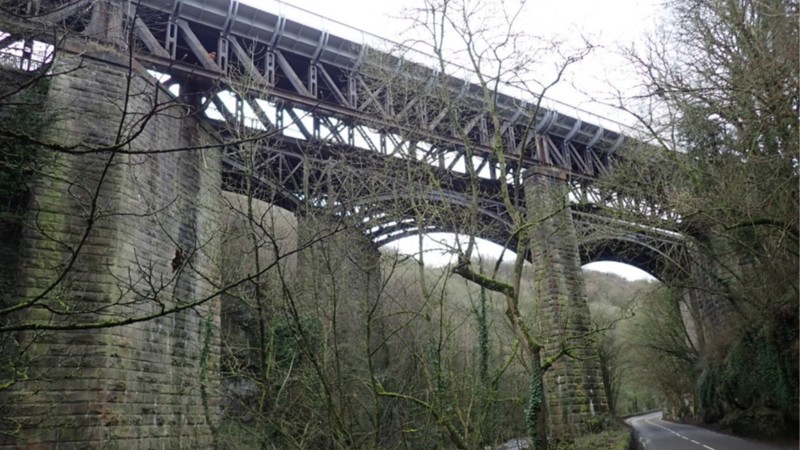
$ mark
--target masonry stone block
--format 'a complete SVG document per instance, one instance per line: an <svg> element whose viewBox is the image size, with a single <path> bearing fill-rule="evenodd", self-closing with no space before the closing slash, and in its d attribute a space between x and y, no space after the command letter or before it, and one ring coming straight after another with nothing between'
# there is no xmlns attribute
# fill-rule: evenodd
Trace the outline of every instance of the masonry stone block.
<svg viewBox="0 0 800 450"><path fill-rule="evenodd" d="M597 352L587 336L590 326L590 317L582 275L577 238L568 201L568 187L565 173L551 168L536 168L525 173L525 197L530 227L528 232L533 270L535 293L539 302L542 334L546 341L543 357L551 357L563 348L569 349L572 357L563 356L545 373L544 382L549 433L555 439L587 433L587 422L591 417L609 412L600 373Z"/></svg>
<svg viewBox="0 0 800 450"><path fill-rule="evenodd" d="M41 146L49 162L35 180L15 249L14 268L4 267L2 284L9 294L1 307L28 301L31 305L3 318L3 325L39 324L42 330L21 329L5 336L4 359L18 364L16 373L1 372L13 385L0 393L0 448L102 448L149 449L200 448L209 447L216 406L214 369L219 351L217 338L207 334L219 325L218 302L214 300L219 278L217 263L221 181L220 152L176 149L196 148L208 142L208 136L194 119L185 118L180 107L145 74L128 68L126 55L89 43L81 54L59 53L50 83L46 110L53 117L41 139L68 151ZM119 326L103 327L121 321Z"/></svg>

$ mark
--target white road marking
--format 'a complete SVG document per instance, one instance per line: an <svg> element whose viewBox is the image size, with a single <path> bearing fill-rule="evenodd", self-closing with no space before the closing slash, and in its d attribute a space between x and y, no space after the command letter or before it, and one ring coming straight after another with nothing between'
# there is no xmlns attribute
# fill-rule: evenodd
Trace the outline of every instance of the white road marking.
<svg viewBox="0 0 800 450"><path fill-rule="evenodd" d="M652 422L650 418L645 419L645 423L646 422L650 424L663 429L683 439L691 442L695 444L703 447L708 450L716 450L715 448L708 446L681 434L667 427L657 423ZM638 419L633 422L639 421ZM655 420L660 420L659 418Z"/></svg>

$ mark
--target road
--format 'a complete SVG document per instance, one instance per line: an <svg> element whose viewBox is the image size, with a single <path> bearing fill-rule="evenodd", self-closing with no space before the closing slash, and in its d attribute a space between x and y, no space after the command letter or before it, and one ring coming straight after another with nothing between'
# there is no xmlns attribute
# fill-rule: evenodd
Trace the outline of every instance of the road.
<svg viewBox="0 0 800 450"><path fill-rule="evenodd" d="M661 420L661 412L649 414L630 418L625 421L637 430L640 448L646 450L782 450L797 449L797 446L779 446L761 443L730 436L695 426L670 422Z"/></svg>

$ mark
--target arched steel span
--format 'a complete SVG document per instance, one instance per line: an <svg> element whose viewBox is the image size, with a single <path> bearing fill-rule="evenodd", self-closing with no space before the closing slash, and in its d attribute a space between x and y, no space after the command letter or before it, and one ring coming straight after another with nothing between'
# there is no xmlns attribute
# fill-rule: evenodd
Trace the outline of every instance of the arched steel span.
<svg viewBox="0 0 800 450"><path fill-rule="evenodd" d="M680 273L681 258L680 251L680 243L673 241L658 241L654 239L645 239L639 236L634 236L621 234L617 236L608 236L591 240L584 240L578 243L581 265L601 261L611 261L630 265L644 271L661 281L668 280ZM418 227L414 221L406 221L384 228L381 233L370 234L377 246L383 246L403 238L417 235L421 232L426 234L435 233L456 233L460 232L451 226L429 223L422 227ZM508 236L481 234L476 236L502 247L513 250L516 239Z"/></svg>
<svg viewBox="0 0 800 450"><path fill-rule="evenodd" d="M593 262L606 261L617 262L630 265L646 272L660 281L667 281L679 274L682 265L680 252L681 248L680 244L675 242L648 242L639 238L621 235L616 237L609 237L587 242L583 242L578 245L582 264L587 264Z"/></svg>
<svg viewBox="0 0 800 450"><path fill-rule="evenodd" d="M578 239L579 252L582 264L600 261L613 261L627 264L640 269L663 281L675 276L680 272L682 243L673 235L666 235L657 229L649 232L620 229L610 230L604 227L598 230L595 221L580 213L573 213L573 219L577 221L586 220L578 227L595 229L587 235ZM420 233L465 233L454 221L440 220L436 215L419 227L414 219L396 220L389 220L376 227L364 231L379 247L403 238L416 235ZM481 209L480 213L477 237L512 250L516 247L517 238L512 232L511 224L505 218Z"/></svg>
<svg viewBox="0 0 800 450"><path fill-rule="evenodd" d="M389 192L363 196L354 200L332 204L324 204L325 198L310 199L311 206L295 192L287 192L285 183L277 183L267 177L257 177L253 179L258 188L255 195L260 199L295 213L306 212L306 208L347 220L357 227L379 247L403 238L420 234L437 232L463 234L470 232L465 226L471 219L467 215L471 205L469 199L462 193L439 189L430 189L423 193L394 188ZM573 217L578 233L578 246L582 264L598 261L614 261L632 265L662 280L675 276L680 262L680 237L675 234L618 221L611 222L602 216L573 210ZM478 206L477 220L472 229L477 236L505 248L515 249L517 239L513 229L513 223L505 211L505 206L500 201L482 199ZM242 193L241 173L230 171L226 177L225 190ZM423 223L416 223L419 216Z"/></svg>
<svg viewBox="0 0 800 450"><path fill-rule="evenodd" d="M255 188L255 195L260 199L294 212L307 208L349 220L378 245L384 245L406 236L417 234L420 229L430 232L470 233L504 247L517 247L513 223L499 194L500 182L496 180L480 180L476 217L469 217L471 184L468 176L434 168L420 161L416 169L407 161L349 148L326 145L310 148L304 140L281 136L268 143L268 147L258 152L255 171L250 173L250 183L243 183L247 172L236 148L232 148L224 157L226 190L240 192L245 184ZM609 260L628 263L662 279L674 270L676 249L680 247L680 235L604 216L601 209L585 210L585 206L573 205L573 215L582 263ZM429 176L436 179L436 186L429 184ZM523 192L511 192L523 199ZM301 153L294 148L304 146Z"/></svg>
<svg viewBox="0 0 800 450"><path fill-rule="evenodd" d="M630 230L618 229L614 232L604 229L596 232L598 236L590 236L579 239L578 246L582 264L600 261L611 261L623 263L636 267L663 281L675 275L679 268L681 244L674 236L666 236L655 230L650 234ZM465 230L458 227L458 223L451 220L441 220L438 216L434 216L420 227L412 217L398 220L385 217L383 223L372 228L365 227L364 232L379 246L383 246L403 238L423 233L450 233L463 234ZM477 236L504 248L515 249L517 238L512 233L511 225L506 218L485 210L480 210ZM574 220L579 221L587 218L576 212ZM579 224L585 228L595 221ZM469 206L462 203L461 207Z"/></svg>

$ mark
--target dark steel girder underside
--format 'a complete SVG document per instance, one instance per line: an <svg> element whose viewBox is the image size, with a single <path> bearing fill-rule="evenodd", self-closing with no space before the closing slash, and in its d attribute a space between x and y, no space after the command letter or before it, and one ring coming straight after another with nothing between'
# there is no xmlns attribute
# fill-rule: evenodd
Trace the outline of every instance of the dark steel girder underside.
<svg viewBox="0 0 800 450"><path fill-rule="evenodd" d="M610 223L596 212L606 209L634 209L655 218L671 213L629 197L595 191L592 180L607 171L626 136L595 123L552 109L538 108L530 101L501 94L494 96L501 120L497 129L488 115L481 87L368 46L365 39L345 39L276 12L262 11L234 0L143 0L136 3L121 3L126 40L137 64L169 78L160 82L221 132L224 141L235 142L237 133L260 130L264 135L255 167L248 167L236 145L231 145L225 156L225 189L241 192L244 185L259 185L262 199L294 211L311 206L337 209L337 215L358 217L366 234L381 244L422 230L473 233L505 246L517 239L500 195L501 184L535 166L554 166L568 173L577 222L583 233L582 255L585 262L601 257L632 263L653 273L661 272L667 247L677 245L675 235L630 224ZM43 22L58 23L79 31L91 29L89 19L97 10L94 2L78 1L65 8L57 1L36 20L17 29L32 29ZM616 228L620 239L596 240L590 234L599 227ZM449 214L420 214L420 206L433 202L449 206ZM32 38L13 33L0 41L0 51L20 39L28 46ZM522 191L508 184L515 207L524 210ZM421 176L412 182L393 174L406 172L410 163ZM466 212L480 217L468 230L458 220ZM385 171L382 182L362 175L378 170ZM479 175L473 184L465 173L470 164ZM338 174L330 169L332 161L349 168ZM624 246L642 247L628 256ZM32 56L23 52L19 66ZM435 178L435 184L425 183L424 176ZM498 151L502 153L506 164L499 163ZM349 190L347 199L338 191Z"/></svg>

